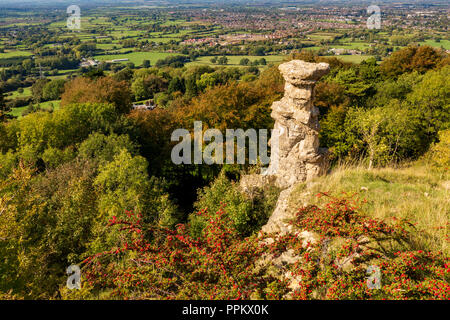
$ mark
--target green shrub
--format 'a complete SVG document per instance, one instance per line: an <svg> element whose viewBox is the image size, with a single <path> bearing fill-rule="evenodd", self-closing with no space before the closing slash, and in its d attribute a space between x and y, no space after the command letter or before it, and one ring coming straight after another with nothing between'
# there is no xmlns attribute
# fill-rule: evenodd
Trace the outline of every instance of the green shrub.
<svg viewBox="0 0 450 320"><path fill-rule="evenodd" d="M268 187L264 190L260 190L256 196L251 198L241 192L235 183L227 179L226 174L222 172L211 186L205 188L199 192L199 199L194 206L197 211L206 210L211 214L213 214L221 209L225 204L227 214L230 218L239 234L246 236L250 235L258 231L267 221L274 207L278 194L278 189L274 187ZM195 213L190 215L190 223L191 231L193 236L199 236L206 223L203 218L198 216Z"/></svg>
<svg viewBox="0 0 450 320"><path fill-rule="evenodd" d="M430 159L433 165L439 168L448 168L450 165L450 129L439 131L439 142L432 145L427 155L427 158Z"/></svg>

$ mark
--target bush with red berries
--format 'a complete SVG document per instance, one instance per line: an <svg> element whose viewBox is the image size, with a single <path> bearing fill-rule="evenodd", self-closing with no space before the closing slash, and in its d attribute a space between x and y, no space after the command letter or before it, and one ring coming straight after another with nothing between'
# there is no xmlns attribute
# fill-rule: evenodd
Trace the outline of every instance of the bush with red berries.
<svg viewBox="0 0 450 320"><path fill-rule="evenodd" d="M141 216L128 211L123 218L114 218L108 223L111 228L117 227L124 235L120 246L86 259L83 263L84 284L90 293L99 292L108 292L106 298L143 299L249 299L255 293L264 298L274 291L272 282L277 282L276 278L267 276L262 268L258 268L255 264L266 248L260 244L256 237L241 238L223 209L213 214L209 214L206 209L197 213L207 219L208 222L201 236L194 239L189 235L188 226L179 223L174 230L154 226L150 233L148 229L145 234L151 234L150 239L145 238L141 228Z"/></svg>
<svg viewBox="0 0 450 320"><path fill-rule="evenodd" d="M198 238L190 237L188 224L180 224L173 230L156 226L143 232L140 215L130 212L119 218L114 217L109 223L109 228L117 228L122 235L121 245L88 258L82 263L83 281L82 293L68 293L65 297L89 298L96 297L127 299L450 299L449 270L449 259L440 252L428 252L415 249L411 241L415 226L406 221L398 220L391 223L370 218L361 213L360 202L351 197L331 198L325 206L308 206L299 210L294 219L288 222L294 227L289 234L261 234L249 237L240 236L226 212L226 206L214 213L203 210L197 213L208 222ZM293 252L297 262L274 266L270 264L288 251ZM307 230L316 240L306 240L300 235ZM380 270L376 279L368 270Z"/></svg>
<svg viewBox="0 0 450 320"><path fill-rule="evenodd" d="M335 198L323 193L317 196L330 196L330 200L324 207L310 206L300 209L291 223L296 231L285 243L285 250L291 249L302 258L298 263L288 266L285 271L300 278L292 297L300 299L450 299L450 275L449 258L439 252L428 252L415 249L411 240L416 229L408 221L396 219L391 223L370 218L360 213L361 202L354 199L354 196ZM314 242L302 243L297 235L302 229L317 234L318 240ZM378 279L373 278L374 269L379 269ZM378 281L379 287L373 285Z"/></svg>

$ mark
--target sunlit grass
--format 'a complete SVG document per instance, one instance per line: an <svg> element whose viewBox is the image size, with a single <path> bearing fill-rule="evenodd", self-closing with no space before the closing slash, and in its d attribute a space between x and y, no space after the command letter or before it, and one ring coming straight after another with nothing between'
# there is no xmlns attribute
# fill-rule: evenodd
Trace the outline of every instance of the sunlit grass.
<svg viewBox="0 0 450 320"><path fill-rule="evenodd" d="M332 195L338 196L345 192L350 194L357 193L356 197L367 200L367 204L363 204L362 211L372 217L382 219L402 218L414 223L417 230L414 234L412 239L418 248L442 251L449 255L448 238L448 228L450 209L450 187L449 174L435 169L423 163L400 168L382 168L369 170L363 167L341 166L334 169L327 175L305 184L298 185L290 196L290 207L294 210L306 204L323 204L327 199L315 197L320 192L328 192Z"/></svg>

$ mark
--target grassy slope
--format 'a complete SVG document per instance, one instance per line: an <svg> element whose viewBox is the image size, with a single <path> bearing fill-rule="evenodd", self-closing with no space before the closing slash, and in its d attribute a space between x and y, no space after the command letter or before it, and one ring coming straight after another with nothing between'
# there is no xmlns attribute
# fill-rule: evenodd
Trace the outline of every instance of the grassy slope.
<svg viewBox="0 0 450 320"><path fill-rule="evenodd" d="M415 224L418 231L413 237L419 249L433 249L449 254L448 237L450 206L450 174L439 172L424 164L415 164L409 167L399 168L383 168L370 170L360 167L339 167L332 170L330 174L319 178L307 184L301 184L297 186L291 195L290 202L290 207L293 211L307 203L316 204L322 204L327 201L326 197L319 199L316 195L320 192L327 192L338 197L342 192L357 193L361 199L366 199L367 203L362 208L363 212L375 218L405 218Z"/></svg>

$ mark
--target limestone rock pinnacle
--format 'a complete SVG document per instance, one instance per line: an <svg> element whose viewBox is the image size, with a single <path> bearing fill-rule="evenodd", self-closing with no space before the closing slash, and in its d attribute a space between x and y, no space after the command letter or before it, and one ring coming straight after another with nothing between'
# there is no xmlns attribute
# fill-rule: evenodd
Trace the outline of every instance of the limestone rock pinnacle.
<svg viewBox="0 0 450 320"><path fill-rule="evenodd" d="M274 129L279 133L278 140L278 153L273 151L271 162L266 174L275 176L276 184L283 189L288 188L298 182L306 181L323 173L326 167L325 150L319 150L319 126L318 117L319 113L318 108L313 105L314 87L316 81L329 72L329 65L325 63L310 63L299 60L293 60L278 66L286 82L285 87L285 95L281 100L273 103L271 116L275 119Z"/></svg>
<svg viewBox="0 0 450 320"><path fill-rule="evenodd" d="M319 149L319 124L318 120L319 110L313 105L314 91L314 85L318 79L329 72L329 65L325 63L310 63L299 60L294 60L280 65L279 69L286 81L284 98L273 103L271 116L275 119L274 129L271 140L271 160L268 168L264 175L248 175L242 177L240 183L242 190L251 195L253 189L257 189L268 183L276 185L282 189L273 212L268 221L262 228L262 232L284 234L290 232L292 227L287 221L295 214L289 206L290 196L297 183L307 181L324 173L327 167L326 150ZM283 265L298 262L300 258L291 252L285 252L277 259L271 262L261 258L260 264L270 263L282 270ZM298 235L305 242L314 242L316 235L308 231L304 231ZM299 280L287 273L283 275L292 282L292 291L294 291ZM276 241L271 238L266 241Z"/></svg>

